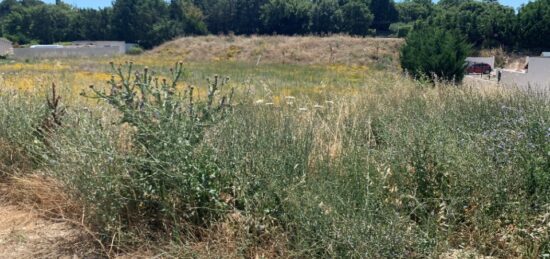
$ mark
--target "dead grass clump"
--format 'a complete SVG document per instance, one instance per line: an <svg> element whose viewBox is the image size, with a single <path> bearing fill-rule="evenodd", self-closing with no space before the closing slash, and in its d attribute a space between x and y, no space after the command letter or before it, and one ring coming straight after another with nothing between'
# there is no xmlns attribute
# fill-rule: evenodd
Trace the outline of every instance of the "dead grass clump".
<svg viewBox="0 0 550 259"><path fill-rule="evenodd" d="M7 183L7 187L1 193L9 204L17 205L21 207L39 212L49 216L54 216L64 218L79 218L82 212L81 206L71 199L59 183L51 178L37 174L19 177L15 176L10 178Z"/></svg>
<svg viewBox="0 0 550 259"><path fill-rule="evenodd" d="M179 243L174 243L166 249L166 253L179 258L183 257L202 258L287 258L291 256L288 249L288 239L281 229L273 225L268 226L260 223L255 219L243 215L237 212L229 215L223 220L206 229L200 230L200 239L183 244Z"/></svg>
<svg viewBox="0 0 550 259"><path fill-rule="evenodd" d="M8 176L16 174L20 172L30 170L31 166L29 160L25 155L24 150L0 138L0 179Z"/></svg>

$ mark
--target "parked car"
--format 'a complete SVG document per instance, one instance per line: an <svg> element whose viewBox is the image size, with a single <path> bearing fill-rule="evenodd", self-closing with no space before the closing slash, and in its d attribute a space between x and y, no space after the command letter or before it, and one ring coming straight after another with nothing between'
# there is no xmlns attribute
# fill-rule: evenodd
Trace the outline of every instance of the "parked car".
<svg viewBox="0 0 550 259"><path fill-rule="evenodd" d="M466 70L468 74L489 74L492 70L491 66L487 64L483 63L473 63L468 65Z"/></svg>

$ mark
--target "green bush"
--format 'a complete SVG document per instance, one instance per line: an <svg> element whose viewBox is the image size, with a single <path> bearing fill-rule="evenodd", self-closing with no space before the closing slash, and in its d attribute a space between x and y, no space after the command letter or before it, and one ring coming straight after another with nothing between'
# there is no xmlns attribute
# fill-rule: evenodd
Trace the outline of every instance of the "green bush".
<svg viewBox="0 0 550 259"><path fill-rule="evenodd" d="M131 47L127 52L128 55L139 55L143 53L144 52L143 48L142 48L138 46L133 46L135 47Z"/></svg>
<svg viewBox="0 0 550 259"><path fill-rule="evenodd" d="M396 36L402 38L402 37L406 37L413 28L413 26L412 24L402 23L393 23L389 26L389 30Z"/></svg>
<svg viewBox="0 0 550 259"><path fill-rule="evenodd" d="M433 27L425 27L411 31L406 39L406 43L402 48L400 53L401 65L404 70L417 78L422 77L426 77L432 80L440 80L452 82L461 82L464 76L466 63L465 59L472 51L471 47L458 33Z"/></svg>

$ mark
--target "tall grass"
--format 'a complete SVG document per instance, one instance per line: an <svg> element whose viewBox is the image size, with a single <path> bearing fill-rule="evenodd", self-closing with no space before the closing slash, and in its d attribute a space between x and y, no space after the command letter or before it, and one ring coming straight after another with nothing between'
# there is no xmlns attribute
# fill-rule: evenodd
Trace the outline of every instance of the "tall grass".
<svg viewBox="0 0 550 259"><path fill-rule="evenodd" d="M194 226L207 227L224 220L224 215L242 217L249 241L239 243L244 250L274 239L265 238L276 233L285 232L287 257L434 257L456 248L472 248L480 254L502 257L537 257L549 252L550 174L550 106L547 99L514 91L461 88L442 85L434 88L385 71L372 71L352 85L317 89L292 87L293 93L271 94L261 85L247 84L243 78L236 81L238 98L227 116L201 131L201 137L187 158L179 150L190 150L176 141L186 132L153 124L142 125L120 124L122 112L105 103L96 106L68 107L63 128L57 129L49 147L38 147L30 132L40 123L44 110L40 99L19 98L14 92L1 92L0 97L0 138L31 152L40 167L64 183L68 191L87 207L86 217L110 244L125 245L135 237L146 238L143 226L163 225L155 229L184 244L190 236L201 239ZM215 203L194 203L199 200L189 196L205 194L184 184L190 179L205 180L212 174L223 177L223 184L210 186L209 192ZM177 209L196 205L220 212L214 217L197 214L205 225L180 214L194 211ZM156 137L154 143L138 140L143 129ZM272 90L289 88L283 79L271 86ZM349 70L337 72L342 76L350 76ZM143 172L154 173L147 179L142 178ZM151 188L142 184L161 183ZM291 80L300 84L299 75ZM158 186L172 186L164 190Z"/></svg>

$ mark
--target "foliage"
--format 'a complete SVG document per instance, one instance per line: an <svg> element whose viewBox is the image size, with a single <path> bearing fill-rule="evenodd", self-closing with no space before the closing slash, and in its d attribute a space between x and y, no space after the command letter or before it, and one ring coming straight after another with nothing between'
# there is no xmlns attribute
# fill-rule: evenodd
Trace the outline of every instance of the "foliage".
<svg viewBox="0 0 550 259"><path fill-rule="evenodd" d="M344 21L343 13L337 0L321 0L316 2L311 10L311 31L320 34L326 34L339 32L345 26Z"/></svg>
<svg viewBox="0 0 550 259"><path fill-rule="evenodd" d="M392 33L398 37L406 37L413 28L413 25L411 24L399 23L394 23L390 25L389 29Z"/></svg>
<svg viewBox="0 0 550 259"><path fill-rule="evenodd" d="M309 28L310 18L311 2L306 0L270 0L261 8L261 17L264 27L264 32L269 34L276 33L289 35L306 33Z"/></svg>
<svg viewBox="0 0 550 259"><path fill-rule="evenodd" d="M398 20L398 12L392 0L371 0L369 5L370 10L374 15L372 27L379 31L387 31L390 24Z"/></svg>
<svg viewBox="0 0 550 259"><path fill-rule="evenodd" d="M358 0L351 0L342 6L342 10L344 19L343 31L356 35L365 35L369 34L369 28L374 18L367 5L364 1Z"/></svg>
<svg viewBox="0 0 550 259"><path fill-rule="evenodd" d="M131 47L127 52L128 55L139 55L143 53L144 52L143 48L142 48L138 46L133 46L135 47Z"/></svg>
<svg viewBox="0 0 550 259"><path fill-rule="evenodd" d="M466 37L469 42L480 48L502 47L509 48L522 47L537 50L547 47L545 35L548 30L548 0L536 0L521 7L517 13L513 8L502 5L496 1L456 0L442 0L435 4L427 0L408 0L396 3L392 0L294 0L290 1L274 0L173 0L169 1L157 0L116 0L111 7L100 9L80 9L60 2L54 5L37 0L18 1L14 0L1 0L0 5L0 35L20 44L26 44L34 41L44 44L48 44L61 41L84 40L122 40L139 44L145 47L150 48L177 37L188 35L200 35L209 33L238 34L314 34L348 33L353 35L386 34L391 24L397 23L414 24L428 24L448 30L454 30Z"/></svg>
<svg viewBox="0 0 550 259"><path fill-rule="evenodd" d="M441 28L449 30L455 30L465 36L472 43L477 46L484 47L490 47L502 45L512 46L514 44L516 35L516 18L513 8L503 6L497 3L477 2L468 1L457 6L453 6L446 8L438 8L435 15L430 19L430 23Z"/></svg>
<svg viewBox="0 0 550 259"><path fill-rule="evenodd" d="M400 3L395 4L399 14L399 21L402 22L407 23L425 19L429 17L433 12L434 7L432 1L420 0L407 0Z"/></svg>
<svg viewBox="0 0 550 259"><path fill-rule="evenodd" d="M465 70L465 59L471 52L471 46L464 41L459 34L433 27L426 27L414 30L407 36L406 43L402 48L400 58L402 68L413 76L418 78L423 77L431 78L431 80L439 80L460 82L464 76Z"/></svg>
<svg viewBox="0 0 550 259"><path fill-rule="evenodd" d="M536 0L538 1L529 2L519 10L518 17L518 26L521 39L521 44L526 47L547 49L550 48L550 41L548 38L550 31L550 0Z"/></svg>
<svg viewBox="0 0 550 259"><path fill-rule="evenodd" d="M77 162L71 158L56 155L74 147L73 143L63 141L77 137L70 131L66 131L64 139L54 144L55 149L51 159L55 160L58 165L73 164L73 168L64 168L63 173L58 174L76 193L79 198L90 208L94 221L102 230L114 234L122 230L133 231L135 226L144 226L153 231L165 231L175 238L185 230L179 224L184 221L200 225L208 223L227 207L220 195L231 190L231 175L222 175L216 159L210 155L210 150L202 145L207 130L215 126L226 114L231 103L232 91L222 95L219 91L224 91L228 80L217 76L209 81L207 97L205 101L197 100L194 86L188 85L184 93L180 94L177 88L184 75L183 64L179 63L170 71L170 80L160 78L146 68L134 74L132 62L125 69L112 65L113 72L117 75L118 81L114 76L109 82L109 92L96 87L91 87L94 94L89 96L112 106L121 117L118 121L111 121L123 129L129 129L124 133L126 137L125 152L119 153L111 145L107 135L98 132L102 130L93 124L88 124L94 134L99 134L80 144L86 147L80 155L86 157L88 161ZM79 170L89 172L89 174L79 174Z"/></svg>

